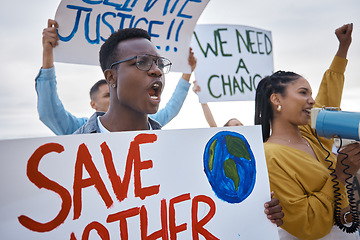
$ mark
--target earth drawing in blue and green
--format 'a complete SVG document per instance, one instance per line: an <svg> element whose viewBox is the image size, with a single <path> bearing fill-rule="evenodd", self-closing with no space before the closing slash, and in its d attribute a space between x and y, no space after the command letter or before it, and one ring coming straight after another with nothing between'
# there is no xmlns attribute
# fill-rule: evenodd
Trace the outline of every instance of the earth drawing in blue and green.
<svg viewBox="0 0 360 240"><path fill-rule="evenodd" d="M256 179L256 164L255 159L249 144L245 137L239 133L227 131L221 131L214 135L207 143L204 152L204 170L210 184L217 197L229 203L239 203L246 199L251 193L253 191Z"/></svg>

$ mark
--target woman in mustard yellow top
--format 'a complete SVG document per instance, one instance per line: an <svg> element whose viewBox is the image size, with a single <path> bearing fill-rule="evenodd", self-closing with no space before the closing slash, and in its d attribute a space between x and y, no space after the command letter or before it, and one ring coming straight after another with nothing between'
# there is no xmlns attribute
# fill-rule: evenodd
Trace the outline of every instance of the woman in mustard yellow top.
<svg viewBox="0 0 360 240"><path fill-rule="evenodd" d="M350 234L344 232L334 225L334 203L335 199L332 178L328 169L329 163L325 161L327 153L320 145L310 124L310 110L314 107L340 107L344 78L344 73L347 62L346 57L351 41L352 24L347 24L337 29L335 33L339 41L339 49L330 67L324 75L316 100L312 99L312 90L307 80L295 73L279 71L261 80L256 90L255 124L261 124L263 133L264 145L269 174L271 190L275 192L275 197L279 200L284 212L283 224L279 230L280 239L360 239L358 233ZM336 164L337 158L332 154L329 158L336 166L335 173L339 182L341 197L341 219L345 217L347 222L351 221L351 214L345 214L349 209L344 183L346 178L341 164ZM349 154L348 163L351 167L348 171L353 174L360 168L360 145L357 143L346 147L343 151ZM331 153L333 140L320 138L323 145Z"/></svg>

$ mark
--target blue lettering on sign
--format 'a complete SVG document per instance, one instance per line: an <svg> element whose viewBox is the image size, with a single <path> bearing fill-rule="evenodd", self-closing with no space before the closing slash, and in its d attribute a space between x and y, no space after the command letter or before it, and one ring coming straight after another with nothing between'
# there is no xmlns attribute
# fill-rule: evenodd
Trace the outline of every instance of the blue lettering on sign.
<svg viewBox="0 0 360 240"><path fill-rule="evenodd" d="M159 25L163 25L165 23L161 21L150 21L149 25L149 29L148 32L151 37L159 37L159 36L158 34L154 34L152 31L153 25L155 24Z"/></svg>
<svg viewBox="0 0 360 240"><path fill-rule="evenodd" d="M91 44L99 44L100 42L100 14L98 14L96 21L96 38L93 40L90 39L89 33L89 29L90 15L92 13L87 13L87 15L85 21L85 37L87 41Z"/></svg>
<svg viewBox="0 0 360 240"><path fill-rule="evenodd" d="M178 41L179 37L180 30L184 22L184 21L183 19L179 25L178 29L177 29L175 41Z"/></svg>
<svg viewBox="0 0 360 240"><path fill-rule="evenodd" d="M175 19L173 19L168 30L167 36L167 40L171 39L170 38L170 36L175 20Z"/></svg>
<svg viewBox="0 0 360 240"><path fill-rule="evenodd" d="M193 17L189 15L187 15L182 13L184 9L189 2L193 2L200 3L203 1L201 0L187 0L181 8L180 11L179 11L177 16L180 17L187 18L191 19Z"/></svg>
<svg viewBox="0 0 360 240"><path fill-rule="evenodd" d="M104 28L110 35L119 29L123 29L127 27L132 28L140 27L147 30L152 38L160 38L159 30L158 32L156 26L164 28L165 23L163 20L149 19L143 16L138 16L130 13L138 3L144 4L143 12L148 12L154 9L163 8L162 15L165 16L169 14L173 14L174 18L168 21L170 24L167 31L165 31L166 36L166 40L178 42L180 38L182 26L185 24L185 19L191 19L194 17L186 12L186 10L194 7L190 3L200 3L204 0L187 0L180 4L179 5L180 0L164 0L161 6L158 0L148 0L144 1L134 0L122 0L122 4L115 2L119 0L81 0L92 7L87 7L71 5L66 5L66 8L71 11L75 9L76 13L71 33L67 36L58 35L61 41L68 42L73 39L79 28L81 18L83 13L84 23L84 37L87 42L91 44L98 44L107 40L107 36L101 36L101 32L104 32ZM116 11L110 11L103 13L94 13L92 6L95 7L100 4L113 7ZM166 51L170 51L171 47L167 45L163 47ZM178 51L178 47L173 47L174 52ZM160 45L155 47L161 49Z"/></svg>
<svg viewBox="0 0 360 240"><path fill-rule="evenodd" d="M58 32L59 38L60 40L66 42L70 41L74 36L77 31L79 26L79 22L81 15L81 11L91 12L93 10L90 8L81 7L79 6L67 5L67 8L72 9L78 10L77 13L75 21L73 30L72 31L69 36L65 37L61 36Z"/></svg>
<svg viewBox="0 0 360 240"><path fill-rule="evenodd" d="M163 16L165 16L167 14L169 5L171 0L167 0L165 4L163 12ZM179 1L180 0L176 0L171 9L170 8L170 13L173 13Z"/></svg>
<svg viewBox="0 0 360 240"><path fill-rule="evenodd" d="M132 0L126 0L124 4L122 5L123 4L119 4L117 3L111 2L108 0L104 0L104 3L102 4L115 7L115 9L121 11L130 12L134 9L132 9L136 4L138 0L134 0L133 4L132 2L131 8L128 8L128 6L131 1Z"/></svg>
<svg viewBox="0 0 360 240"><path fill-rule="evenodd" d="M102 21L110 30L110 34L114 33L115 30L114 30L113 26L109 23L107 22L106 17L109 15L113 16L113 18L116 18L116 14L111 12L107 12L103 14L102 17ZM108 40L102 37L101 38L102 41L105 41Z"/></svg>
<svg viewBox="0 0 360 240"><path fill-rule="evenodd" d="M145 18L141 18L137 20L134 26L135 29L137 27L139 22L144 21L147 25L149 21Z"/></svg>
<svg viewBox="0 0 360 240"><path fill-rule="evenodd" d="M151 0L148 0L145 6L144 11L147 12L151 9L158 0L153 0L155 1Z"/></svg>
<svg viewBox="0 0 360 240"><path fill-rule="evenodd" d="M126 19L130 19L132 15L128 14L124 14L124 13L119 12L118 11L117 16L121 18L120 25L119 24L119 29L124 29L125 27L124 28L124 23Z"/></svg>
<svg viewBox="0 0 360 240"><path fill-rule="evenodd" d="M91 0L81 0L84 2L90 4L97 5L95 4L100 4L104 1L102 0L95 0L97 1Z"/></svg>

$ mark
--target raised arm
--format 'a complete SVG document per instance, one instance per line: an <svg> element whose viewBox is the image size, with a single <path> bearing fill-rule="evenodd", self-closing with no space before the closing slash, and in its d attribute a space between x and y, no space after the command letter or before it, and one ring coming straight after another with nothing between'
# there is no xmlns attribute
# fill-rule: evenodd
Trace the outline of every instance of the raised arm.
<svg viewBox="0 0 360 240"><path fill-rule="evenodd" d="M56 30L58 28L58 24L55 20L49 19L48 22L48 26L43 31L42 46L43 44L43 61L42 68L44 69L48 69L53 67L54 65L53 50L58 44L59 37Z"/></svg>
<svg viewBox="0 0 360 240"><path fill-rule="evenodd" d="M351 36L353 25L351 24L346 24L339 28L335 32L336 36L339 42L339 46L335 57L329 69L325 73L322 80L317 97L316 98L316 103L314 107L320 107L324 106L329 107L340 107L343 89L344 81L344 73L346 68L347 62L347 54L352 40Z"/></svg>
<svg viewBox="0 0 360 240"><path fill-rule="evenodd" d="M352 36L351 38L353 28L353 24L351 23L352 24L347 24L337 29L336 29L335 33L339 41L339 47L337 52L336 55L337 56L344 58L347 58L347 54L352 41Z"/></svg>
<svg viewBox="0 0 360 240"><path fill-rule="evenodd" d="M43 59L42 68L35 80L36 84L35 86L38 98L37 107L40 120L57 135L62 135L71 134L75 131L87 121L87 118L77 118L65 110L63 105L58 96L56 82L53 53L53 48L58 45L58 35L56 31L58 25L55 20L49 19L48 22L48 27L43 30L43 36L42 40L43 48Z"/></svg>
<svg viewBox="0 0 360 240"><path fill-rule="evenodd" d="M191 74L186 74L184 73L178 83L172 96L169 101L163 109L160 110L155 114L149 116L159 122L162 126L166 125L169 122L178 114L185 100L189 90L190 86L189 79L190 81ZM189 52L188 62L191 67L191 73L195 69L197 61L191 48L190 47Z"/></svg>

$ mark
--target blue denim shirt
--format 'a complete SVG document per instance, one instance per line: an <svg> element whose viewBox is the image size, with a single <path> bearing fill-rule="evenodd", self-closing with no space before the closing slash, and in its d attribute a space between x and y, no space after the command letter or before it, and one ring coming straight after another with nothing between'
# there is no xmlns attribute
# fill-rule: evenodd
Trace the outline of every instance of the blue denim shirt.
<svg viewBox="0 0 360 240"><path fill-rule="evenodd" d="M35 85L38 99L37 103L37 107L40 120L57 135L65 135L74 133L78 129L87 122L88 118L79 118L66 111L57 93L57 83L55 73L55 67L48 69L41 69L35 80L36 84ZM190 87L190 83L181 78L178 83L174 92L171 98L164 108L160 110L155 114L148 116L150 117L158 122L163 126L172 120L179 112L185 100Z"/></svg>

